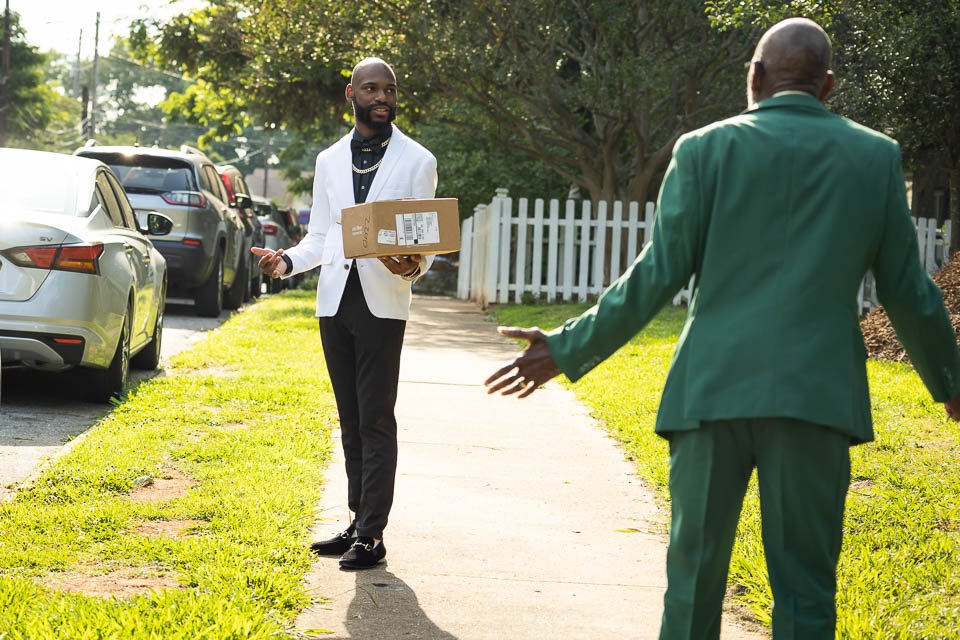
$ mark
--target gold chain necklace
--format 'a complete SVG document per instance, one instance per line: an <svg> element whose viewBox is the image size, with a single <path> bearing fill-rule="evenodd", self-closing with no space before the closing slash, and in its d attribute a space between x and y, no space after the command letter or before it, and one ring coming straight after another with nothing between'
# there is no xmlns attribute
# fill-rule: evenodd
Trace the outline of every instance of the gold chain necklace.
<svg viewBox="0 0 960 640"><path fill-rule="evenodd" d="M375 164L368 168L363 169L359 168L352 164L352 168L353 172L361 175L369 173L374 171L378 169L383 160L382 156L381 159ZM380 149L385 149L388 145L391 138L388 138L380 144ZM372 151L372 148L368 149L361 148L361 152L366 151Z"/></svg>

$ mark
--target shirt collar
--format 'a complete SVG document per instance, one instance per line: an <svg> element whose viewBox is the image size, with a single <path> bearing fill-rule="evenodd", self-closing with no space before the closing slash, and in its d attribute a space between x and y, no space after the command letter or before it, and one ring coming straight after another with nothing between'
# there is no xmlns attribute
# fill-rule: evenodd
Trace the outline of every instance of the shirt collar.
<svg viewBox="0 0 960 640"><path fill-rule="evenodd" d="M814 109L818 111L828 112L827 107L819 100L811 94L806 92L789 90L787 91L779 92L774 96L767 97L741 113L753 113L759 110L780 107L797 107Z"/></svg>
<svg viewBox="0 0 960 640"><path fill-rule="evenodd" d="M355 127L353 131L352 142L361 143L365 146L372 146L380 144L391 137L393 132L393 126L391 123L390 127L383 132L377 133L369 139L363 137Z"/></svg>
<svg viewBox="0 0 960 640"><path fill-rule="evenodd" d="M786 90L777 92L771 96L775 98L786 95L806 95L810 96L813 94L799 90Z"/></svg>

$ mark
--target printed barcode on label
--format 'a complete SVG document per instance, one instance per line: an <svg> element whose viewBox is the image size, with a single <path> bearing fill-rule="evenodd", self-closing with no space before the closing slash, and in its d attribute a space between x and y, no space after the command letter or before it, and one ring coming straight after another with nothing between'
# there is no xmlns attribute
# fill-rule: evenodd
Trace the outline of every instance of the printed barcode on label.
<svg viewBox="0 0 960 640"><path fill-rule="evenodd" d="M397 244L403 246L438 244L440 240L437 212L425 212L402 214L396 214Z"/></svg>

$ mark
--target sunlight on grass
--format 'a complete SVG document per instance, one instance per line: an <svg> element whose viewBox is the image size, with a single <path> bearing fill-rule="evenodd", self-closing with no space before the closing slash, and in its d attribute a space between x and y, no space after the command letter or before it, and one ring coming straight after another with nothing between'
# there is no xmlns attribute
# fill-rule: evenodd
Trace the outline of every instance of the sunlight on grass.
<svg viewBox="0 0 960 640"><path fill-rule="evenodd" d="M337 415L322 359L312 293L294 292L265 299L237 314L192 349L176 357L166 374L140 384L130 397L42 473L32 487L22 488L12 501L0 504L0 635L7 639L60 637L269 638L290 627L297 612L310 601L301 582L312 561L305 546L321 491L322 472L330 452L330 431ZM178 586L131 595L121 590L113 597L96 597L54 588L69 578L79 580L132 574L149 586L159 576ZM135 534L139 524L182 519L193 524L176 537ZM182 484L180 492L151 501L149 491L165 483ZM131 499L142 490L147 499Z"/></svg>
<svg viewBox="0 0 960 640"><path fill-rule="evenodd" d="M954 423L947 423L940 405L932 401L913 369L899 364L868 362L877 441L852 448L852 484L847 501L844 545L839 571L838 638L954 638L960 613L960 469L956 464L960 451L960 428ZM626 453L669 511L667 485L668 459L666 442L653 433L653 424L673 349L684 320L684 310L667 308L639 335L571 388L592 413L624 446ZM746 498L731 565L730 584L759 620L769 625L771 601L761 541L758 499L755 478ZM586 305L528 306L497 307L496 318L502 324L551 328L585 309Z"/></svg>

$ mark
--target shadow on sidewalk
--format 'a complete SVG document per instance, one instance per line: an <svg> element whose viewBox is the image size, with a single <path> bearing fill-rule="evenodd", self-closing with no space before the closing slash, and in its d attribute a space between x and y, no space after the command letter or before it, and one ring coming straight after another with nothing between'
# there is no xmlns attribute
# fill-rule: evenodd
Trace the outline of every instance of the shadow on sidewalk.
<svg viewBox="0 0 960 640"><path fill-rule="evenodd" d="M456 636L439 628L431 621L420 607L415 592L404 582L386 569L374 569L355 573L355 588L353 598L348 607L344 623L348 636L336 636L333 640L394 640L398 638L422 640L457 640Z"/></svg>

